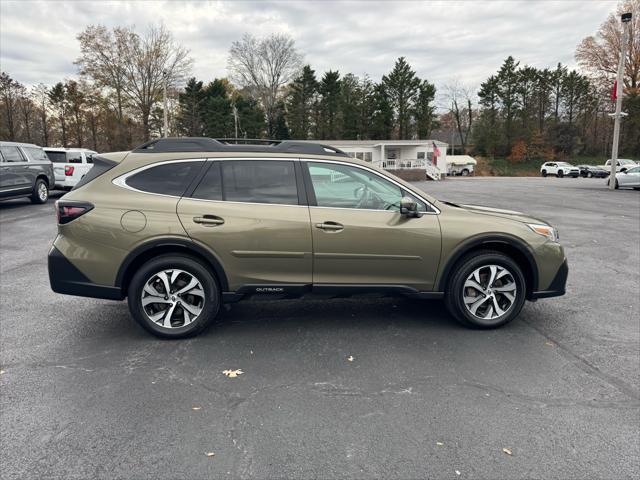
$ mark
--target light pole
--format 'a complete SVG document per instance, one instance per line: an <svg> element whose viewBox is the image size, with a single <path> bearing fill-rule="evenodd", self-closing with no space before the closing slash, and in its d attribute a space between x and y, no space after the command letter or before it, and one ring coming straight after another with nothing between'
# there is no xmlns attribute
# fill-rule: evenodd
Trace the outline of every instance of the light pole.
<svg viewBox="0 0 640 480"><path fill-rule="evenodd" d="M628 13L622 14L621 18L623 30L623 36L620 56L617 74L616 87L616 106L614 115L614 128L611 161L611 168L609 180L609 190L615 190L617 165L620 129L620 119L625 115L621 112L623 89L623 79L626 51L629 35L629 27L632 17L631 11Z"/></svg>
<svg viewBox="0 0 640 480"><path fill-rule="evenodd" d="M167 74L166 70L163 70L163 137L168 137L168 122L167 101Z"/></svg>

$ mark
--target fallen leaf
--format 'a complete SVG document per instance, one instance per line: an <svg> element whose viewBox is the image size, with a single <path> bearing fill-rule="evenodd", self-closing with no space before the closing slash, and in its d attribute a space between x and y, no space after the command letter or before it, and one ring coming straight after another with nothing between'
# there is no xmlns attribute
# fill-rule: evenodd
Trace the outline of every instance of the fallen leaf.
<svg viewBox="0 0 640 480"><path fill-rule="evenodd" d="M206 455L207 457L211 457L215 456L215 453L213 452L207 452Z"/></svg>
<svg viewBox="0 0 640 480"><path fill-rule="evenodd" d="M240 375L244 373L241 369L237 369L235 370L224 370L222 373L228 377L231 378L235 378Z"/></svg>
<svg viewBox="0 0 640 480"><path fill-rule="evenodd" d="M445 445L444 444L443 442L436 442L436 445L441 446Z"/></svg>
<svg viewBox="0 0 640 480"><path fill-rule="evenodd" d="M193 409L191 410L197 411L201 410L201 407L197 406L195 406L191 408Z"/></svg>
<svg viewBox="0 0 640 480"><path fill-rule="evenodd" d="M455 470L456 475L460 476L461 474L461 472L457 470Z"/></svg>
<svg viewBox="0 0 640 480"><path fill-rule="evenodd" d="M554 343L550 342L546 341L548 342L545 342L545 345L550 346L555 346Z"/></svg>
<svg viewBox="0 0 640 480"><path fill-rule="evenodd" d="M510 455L512 455L512 450L509 448L503 448L502 450L505 454Z"/></svg>
<svg viewBox="0 0 640 480"><path fill-rule="evenodd" d="M354 357L350 355L351 356L347 357L347 361L352 362L354 361Z"/></svg>

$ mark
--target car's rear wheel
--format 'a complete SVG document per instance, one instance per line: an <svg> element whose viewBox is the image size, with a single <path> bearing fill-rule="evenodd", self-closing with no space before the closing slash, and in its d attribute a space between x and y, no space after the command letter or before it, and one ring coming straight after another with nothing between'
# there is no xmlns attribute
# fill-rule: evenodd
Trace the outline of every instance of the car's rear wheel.
<svg viewBox="0 0 640 480"><path fill-rule="evenodd" d="M509 257L501 253L492 251L482 251L473 253L460 261L454 271L445 294L445 303L449 311L459 322L468 327L485 329L499 327L511 321L520 313L525 301L526 283L521 269L516 262Z"/></svg>
<svg viewBox="0 0 640 480"><path fill-rule="evenodd" d="M558 170L557 175L557 177L562 178L564 176L564 172L562 170Z"/></svg>
<svg viewBox="0 0 640 480"><path fill-rule="evenodd" d="M136 321L147 330L155 335L165 338L181 338L198 334L214 320L220 309L220 293L217 281L210 271L191 257L175 255L163 255L147 262L136 272L131 280L128 291L128 300L130 312Z"/></svg>
<svg viewBox="0 0 640 480"><path fill-rule="evenodd" d="M547 172L546 170L542 170L541 172L541 176L543 177L547 177Z"/></svg>
<svg viewBox="0 0 640 480"><path fill-rule="evenodd" d="M46 203L49 197L49 189L47 183L42 179L37 179L30 199L33 204L42 204Z"/></svg>
<svg viewBox="0 0 640 480"><path fill-rule="evenodd" d="M587 174L587 178L591 178L593 177L593 173L592 172L588 172Z"/></svg>

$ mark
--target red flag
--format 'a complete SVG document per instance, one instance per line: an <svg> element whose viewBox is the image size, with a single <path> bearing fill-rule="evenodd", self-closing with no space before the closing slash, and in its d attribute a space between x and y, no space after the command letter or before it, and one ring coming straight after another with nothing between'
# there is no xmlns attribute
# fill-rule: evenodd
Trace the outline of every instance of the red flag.
<svg viewBox="0 0 640 480"><path fill-rule="evenodd" d="M437 167L437 160L440 155L440 151L435 143L436 142L432 142L433 146L433 162Z"/></svg>
<svg viewBox="0 0 640 480"><path fill-rule="evenodd" d="M611 99L612 101L616 101L617 99L617 80L614 81L613 89L611 93Z"/></svg>

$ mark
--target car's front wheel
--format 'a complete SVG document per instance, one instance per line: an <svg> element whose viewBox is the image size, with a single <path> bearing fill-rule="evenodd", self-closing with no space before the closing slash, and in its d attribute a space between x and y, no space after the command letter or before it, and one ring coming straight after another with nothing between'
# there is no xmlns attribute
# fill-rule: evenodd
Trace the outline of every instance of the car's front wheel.
<svg viewBox="0 0 640 480"><path fill-rule="evenodd" d="M41 178L36 180L33 191L32 195L30 197L31 202L34 204L42 204L46 203L49 197L49 189L47 183Z"/></svg>
<svg viewBox="0 0 640 480"><path fill-rule="evenodd" d="M162 255L145 263L132 277L128 291L128 302L130 311L135 320L148 331L162 338L181 338L198 334L215 319L220 309L220 291L216 279L207 268L191 257L176 255Z"/></svg>
<svg viewBox="0 0 640 480"><path fill-rule="evenodd" d="M558 170L557 175L556 173L557 177L562 178L564 176L564 172L562 170Z"/></svg>
<svg viewBox="0 0 640 480"><path fill-rule="evenodd" d="M454 271L445 294L445 303L449 311L459 322L468 327L485 329L499 327L514 319L520 313L525 301L526 284L521 268L509 257L501 253L492 251L475 252L461 260Z"/></svg>
<svg viewBox="0 0 640 480"><path fill-rule="evenodd" d="M541 176L543 177L547 177L547 172L546 170L542 170L541 172Z"/></svg>

